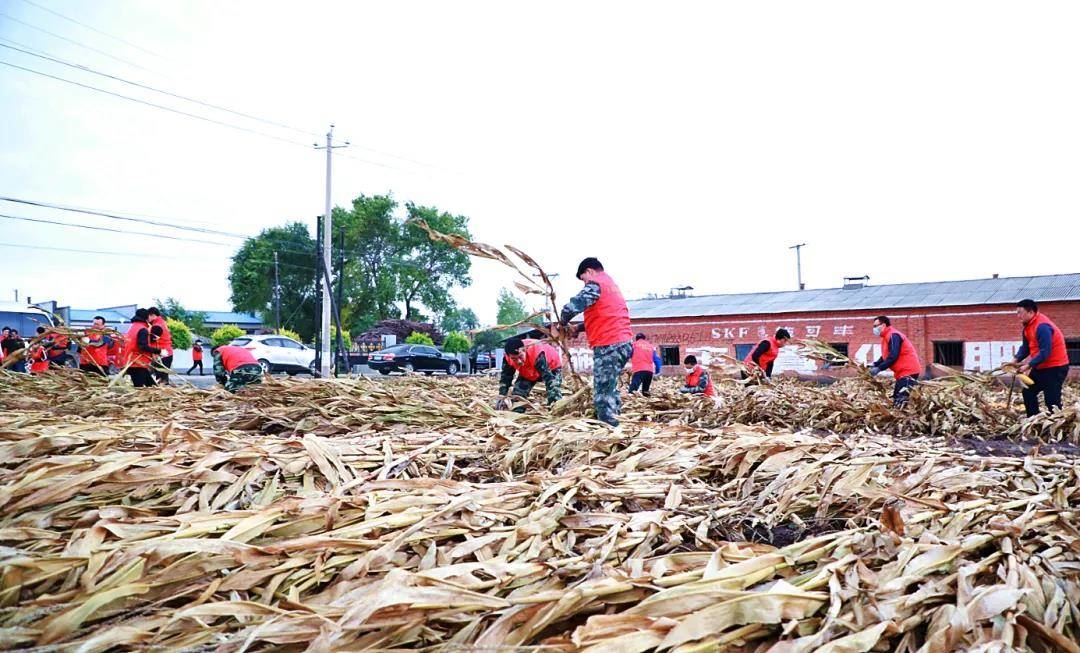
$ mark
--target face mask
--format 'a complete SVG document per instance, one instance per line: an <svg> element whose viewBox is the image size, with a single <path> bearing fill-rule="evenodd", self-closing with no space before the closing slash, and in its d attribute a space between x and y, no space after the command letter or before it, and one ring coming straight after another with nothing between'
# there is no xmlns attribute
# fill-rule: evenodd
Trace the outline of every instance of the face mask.
<svg viewBox="0 0 1080 653"><path fill-rule="evenodd" d="M883 327L881 326L874 326L873 329L873 333L876 337L881 335L883 331Z"/></svg>
<svg viewBox="0 0 1080 653"><path fill-rule="evenodd" d="M691 374L694 372L695 368L691 367L684 368L687 375Z"/></svg>

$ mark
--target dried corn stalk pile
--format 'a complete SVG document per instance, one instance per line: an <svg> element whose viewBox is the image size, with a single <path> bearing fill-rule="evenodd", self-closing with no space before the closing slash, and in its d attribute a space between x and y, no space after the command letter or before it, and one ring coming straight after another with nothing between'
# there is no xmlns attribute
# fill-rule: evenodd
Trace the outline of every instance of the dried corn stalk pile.
<svg viewBox="0 0 1080 653"><path fill-rule="evenodd" d="M653 421L627 421L615 432L584 418L491 412L494 384L460 379L411 379L398 382L273 382L236 396L183 388L149 391L86 385L79 377L59 375L44 379L2 377L0 399L0 648L96 651L132 649L183 650L681 651L1076 651L1080 632L1079 463L1066 457L988 458L951 450L941 438L896 439L884 434L839 435L739 426L703 428L686 424L704 402L685 399L681 411L663 405L674 398L632 401L627 412Z"/></svg>

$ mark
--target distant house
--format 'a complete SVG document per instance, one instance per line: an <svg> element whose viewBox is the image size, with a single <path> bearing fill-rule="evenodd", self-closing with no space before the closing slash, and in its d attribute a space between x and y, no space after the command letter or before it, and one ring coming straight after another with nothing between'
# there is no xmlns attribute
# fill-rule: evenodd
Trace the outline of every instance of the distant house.
<svg viewBox="0 0 1080 653"><path fill-rule="evenodd" d="M68 325L75 328L82 328L90 326L95 316L104 317L108 326L118 328L128 325L138 306L134 304L88 309L57 306L57 302L51 301L34 305L58 316ZM256 334L268 330L256 313L229 312L225 311L201 311L206 315L205 326L207 330L213 330L225 325L235 325L248 334Z"/></svg>
<svg viewBox="0 0 1080 653"><path fill-rule="evenodd" d="M213 311L202 311L206 316L204 323L208 331L227 325L234 325L240 327L246 334L257 334L267 331L269 327L263 324L262 320L258 315L253 312L248 313Z"/></svg>

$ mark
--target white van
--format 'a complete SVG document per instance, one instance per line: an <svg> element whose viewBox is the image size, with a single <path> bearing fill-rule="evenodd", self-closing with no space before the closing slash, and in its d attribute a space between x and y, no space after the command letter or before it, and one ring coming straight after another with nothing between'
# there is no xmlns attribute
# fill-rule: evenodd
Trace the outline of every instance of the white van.
<svg viewBox="0 0 1080 653"><path fill-rule="evenodd" d="M28 340L36 335L36 329L40 326L52 326L54 323L50 314L46 311L35 306L11 302L0 301L0 327L8 327L17 330L19 334L24 340Z"/></svg>

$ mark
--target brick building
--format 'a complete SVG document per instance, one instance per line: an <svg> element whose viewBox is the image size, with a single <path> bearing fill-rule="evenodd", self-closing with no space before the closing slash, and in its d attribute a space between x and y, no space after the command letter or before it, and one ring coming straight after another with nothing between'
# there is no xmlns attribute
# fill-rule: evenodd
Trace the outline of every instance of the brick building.
<svg viewBox="0 0 1080 653"><path fill-rule="evenodd" d="M896 328L907 334L926 364L936 363L970 371L988 371L1011 359L1020 343L1021 326L1015 312L1016 301L1033 298L1065 334L1072 366L1080 365L1080 273L1061 275L874 286L857 283L830 289L635 300L629 302L634 331L646 333L661 350L665 365L679 365L687 353L705 360L721 353L742 360L762 338L785 326L795 337L823 340L854 359L870 364L880 355L880 339L872 335L871 324L875 315L888 314ZM798 356L796 346L785 347L775 364L774 371L795 371L811 374L825 371L820 363Z"/></svg>

